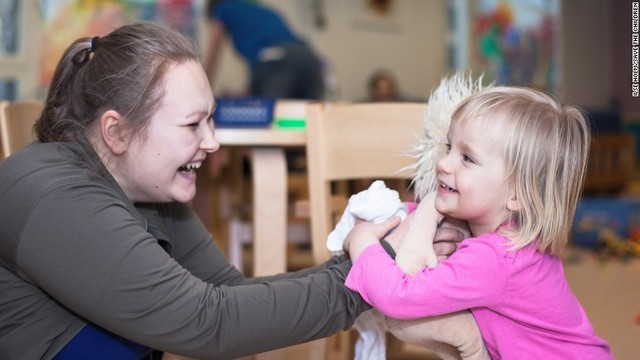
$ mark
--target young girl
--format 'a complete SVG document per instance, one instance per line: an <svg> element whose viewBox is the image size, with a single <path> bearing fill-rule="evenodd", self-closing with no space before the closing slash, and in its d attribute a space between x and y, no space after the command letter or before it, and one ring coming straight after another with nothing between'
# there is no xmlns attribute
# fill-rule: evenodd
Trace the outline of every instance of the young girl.
<svg viewBox="0 0 640 360"><path fill-rule="evenodd" d="M420 203L416 215L424 221L415 226L432 233L444 216L466 220L473 236L463 241L453 255L433 268L416 269L400 268L380 246L376 236L362 236L365 232L372 235L380 230L364 223L356 226L346 239L345 246L355 263L346 280L346 286L359 292L364 299L387 316L400 319L412 319L470 309L474 315L491 357L495 359L611 359L612 355L608 344L596 335L583 309L567 283L559 254L569 240L572 222L584 179L590 139L589 124L575 107L559 105L547 95L533 89L498 87L481 91L463 101L453 114L448 136L447 153L437 164L438 189ZM400 245L397 258L426 256L420 237L408 235Z"/></svg>

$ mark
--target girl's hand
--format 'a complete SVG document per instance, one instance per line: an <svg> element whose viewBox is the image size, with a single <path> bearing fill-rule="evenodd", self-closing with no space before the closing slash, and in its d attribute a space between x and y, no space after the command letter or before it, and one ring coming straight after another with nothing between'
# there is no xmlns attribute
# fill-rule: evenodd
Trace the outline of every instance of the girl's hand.
<svg viewBox="0 0 640 360"><path fill-rule="evenodd" d="M343 245L345 252L349 253L352 260L355 261L359 256L368 246L379 243L380 239L384 238L387 233L400 224L400 218L396 216L381 223L376 224L359 220L346 237Z"/></svg>

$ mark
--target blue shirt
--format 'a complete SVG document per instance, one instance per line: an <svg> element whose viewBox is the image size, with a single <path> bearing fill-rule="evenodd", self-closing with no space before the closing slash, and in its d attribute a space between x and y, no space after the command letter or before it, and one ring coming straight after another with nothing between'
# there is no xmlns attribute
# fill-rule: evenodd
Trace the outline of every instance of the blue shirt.
<svg viewBox="0 0 640 360"><path fill-rule="evenodd" d="M249 63L252 67L257 64L259 52L264 49L280 45L302 42L299 38L294 35L281 16L271 9L246 1L241 1L226 1L215 7L209 16L213 19L220 21L224 26L231 38L235 48Z"/></svg>

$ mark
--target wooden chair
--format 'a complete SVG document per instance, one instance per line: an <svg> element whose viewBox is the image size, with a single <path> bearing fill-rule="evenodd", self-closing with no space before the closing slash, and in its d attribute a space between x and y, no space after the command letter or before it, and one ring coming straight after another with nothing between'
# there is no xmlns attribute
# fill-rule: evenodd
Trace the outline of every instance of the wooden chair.
<svg viewBox="0 0 640 360"><path fill-rule="evenodd" d="M423 121L426 105L422 103L367 103L333 106L322 104L309 104L307 111L307 162L309 179L310 211L313 257L318 264L331 257L326 245L327 236L333 228L338 217L332 210L333 195L332 186L337 181L352 180L401 179L406 185L414 174L410 167L416 162L410 154L412 149L419 141L424 131ZM351 343L346 336L331 338L339 343L339 350L329 349L324 340L318 340L314 350L316 359L331 358L349 358ZM401 192L407 189L395 189Z"/></svg>
<svg viewBox="0 0 640 360"><path fill-rule="evenodd" d="M634 173L635 159L635 140L633 135L628 133L608 133L606 134L595 134L592 138L589 161L585 184L585 193L590 194L613 194L622 192L632 179Z"/></svg>
<svg viewBox="0 0 640 360"><path fill-rule="evenodd" d="M43 109L43 103L36 101L26 100L17 102L4 101L0 102L0 141L2 153L0 159L4 159L14 152L35 140L35 136L33 132L33 126Z"/></svg>
<svg viewBox="0 0 640 360"><path fill-rule="evenodd" d="M326 245L327 236L334 227L333 216L331 212L332 183L343 180L411 179L414 175L410 167L416 162L410 153L421 137L424 131L423 120L426 104L420 103L369 103L334 106L319 104L309 104L307 119L307 160L308 164L312 245L315 261L319 263L328 259L330 255ZM395 189L401 191L407 189Z"/></svg>

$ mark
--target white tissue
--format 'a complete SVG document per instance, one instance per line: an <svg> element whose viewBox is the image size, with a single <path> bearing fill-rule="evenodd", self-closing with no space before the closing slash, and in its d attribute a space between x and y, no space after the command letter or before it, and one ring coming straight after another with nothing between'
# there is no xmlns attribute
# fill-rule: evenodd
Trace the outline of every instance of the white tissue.
<svg viewBox="0 0 640 360"><path fill-rule="evenodd" d="M375 309L371 309L360 314L356 320L355 325L359 333L359 337L355 345L354 360L386 360L386 325L384 315Z"/></svg>
<svg viewBox="0 0 640 360"><path fill-rule="evenodd" d="M327 241L327 248L334 253L342 251L345 238L354 225L357 218L376 223L382 222L394 216L400 216L403 221L407 215L397 191L387 188L383 181L377 180L372 183L368 189L361 192L350 197L348 204L340 220L334 229L329 235Z"/></svg>

